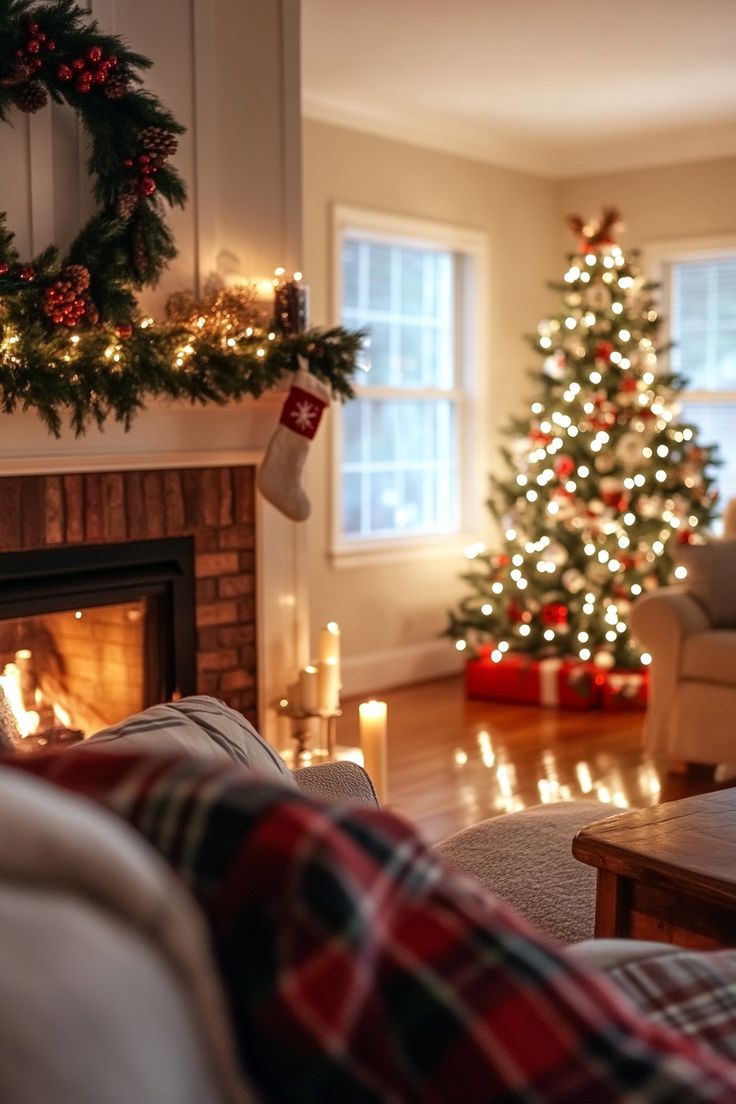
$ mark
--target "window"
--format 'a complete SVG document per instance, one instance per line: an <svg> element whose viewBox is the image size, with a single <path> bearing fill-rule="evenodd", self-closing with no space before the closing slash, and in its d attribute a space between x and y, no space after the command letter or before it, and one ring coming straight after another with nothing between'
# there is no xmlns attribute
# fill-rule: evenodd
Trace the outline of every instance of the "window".
<svg viewBox="0 0 736 1104"><path fill-rule="evenodd" d="M736 245L729 249L681 251L669 258L665 269L669 294L670 333L674 344L671 355L673 369L685 377L687 389L681 395L683 419L697 426L703 444L716 443L723 464L714 471L722 507L736 494L736 335Z"/></svg>
<svg viewBox="0 0 736 1104"><path fill-rule="evenodd" d="M449 230L399 220L343 211L338 219L337 246L338 293L342 325L369 332L362 360L367 372L356 381L358 397L342 409L339 457L338 513L335 530L337 548L346 549L445 537L459 533L464 523L462 444L468 441L468 361L474 344L471 319L480 238L457 240Z"/></svg>

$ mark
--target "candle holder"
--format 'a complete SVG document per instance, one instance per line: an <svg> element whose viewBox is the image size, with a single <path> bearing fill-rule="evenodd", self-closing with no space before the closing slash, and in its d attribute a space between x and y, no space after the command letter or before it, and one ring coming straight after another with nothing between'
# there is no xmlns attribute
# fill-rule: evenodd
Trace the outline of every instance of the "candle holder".
<svg viewBox="0 0 736 1104"><path fill-rule="evenodd" d="M315 754L327 761L333 759L336 743L336 732L337 720L343 714L339 706L334 711L320 710L308 711L294 706L285 699L280 699L275 707L279 715L290 719L291 737L295 742L295 766L305 766L311 762ZM313 751L309 746L313 736L312 721L316 721L320 737L319 747Z"/></svg>

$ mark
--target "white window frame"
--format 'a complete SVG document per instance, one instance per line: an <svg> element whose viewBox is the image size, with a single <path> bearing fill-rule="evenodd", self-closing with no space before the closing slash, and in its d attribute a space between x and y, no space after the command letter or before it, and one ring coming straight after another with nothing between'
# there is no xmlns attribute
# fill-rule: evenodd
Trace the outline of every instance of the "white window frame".
<svg viewBox="0 0 736 1104"><path fill-rule="evenodd" d="M459 527L453 532L346 538L342 532L342 506L343 421L339 411L332 421L332 466L330 555L335 566L361 566L379 561L409 559L421 555L455 555L477 537L479 505L484 498L480 480L488 475L477 471L479 411L483 406L484 380L487 375L487 346L486 319L488 312L487 277L487 237L482 232L448 224L416 219L338 204L333 207L333 313L336 325L342 319L342 247L345 236L351 235L413 247L448 251L454 254L461 269L460 334L455 333L457 377L452 390L428 389L417 391L421 397L453 399L457 410L457 454ZM390 387L361 388L359 371L354 381L356 392L366 398L391 398L396 392Z"/></svg>
<svg viewBox="0 0 736 1104"><path fill-rule="evenodd" d="M671 277L672 265L681 262L704 260L715 260L725 257L736 257L736 234L723 234L714 236L652 242L643 251L646 273L661 286L661 296L663 321L662 334L665 343L672 339L671 296ZM730 390L716 391L684 390L678 393L678 403L695 406L701 403L711 405L736 403L736 391ZM725 508L725 501L719 504Z"/></svg>

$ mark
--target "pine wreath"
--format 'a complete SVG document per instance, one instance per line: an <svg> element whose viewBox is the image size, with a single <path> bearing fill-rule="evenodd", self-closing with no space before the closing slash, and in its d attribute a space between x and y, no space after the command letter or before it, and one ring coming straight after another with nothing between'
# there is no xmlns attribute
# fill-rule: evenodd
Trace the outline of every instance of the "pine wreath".
<svg viewBox="0 0 736 1104"><path fill-rule="evenodd" d="M36 5L30 0L0 0L0 121L8 121L11 111L36 112L52 100L75 109L90 138L89 168L98 208L63 257L53 244L28 262L19 257L5 214L0 211L0 407L9 414L18 407L36 409L51 431L58 436L65 410L78 434L92 421L101 424L111 414L127 426L148 397L159 395L220 402L272 388L295 361L296 352L309 356L313 372L326 380L340 397L352 396L351 380L362 336L338 329L293 333L256 321L242 329L229 323L219 328L179 320L160 323L140 319L135 292L156 282L176 252L161 201L182 206L187 198L184 182L169 162L183 128L155 96L142 87L142 73L152 62L130 51L120 37L104 34L72 0Z"/></svg>

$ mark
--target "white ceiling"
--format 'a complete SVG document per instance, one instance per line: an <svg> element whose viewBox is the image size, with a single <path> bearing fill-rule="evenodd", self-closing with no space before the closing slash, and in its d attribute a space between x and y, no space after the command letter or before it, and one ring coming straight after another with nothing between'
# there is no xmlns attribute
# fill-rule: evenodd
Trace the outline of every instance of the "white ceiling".
<svg viewBox="0 0 736 1104"><path fill-rule="evenodd" d="M305 116L547 176L557 178L736 154L736 0L302 0L303 108Z"/></svg>

